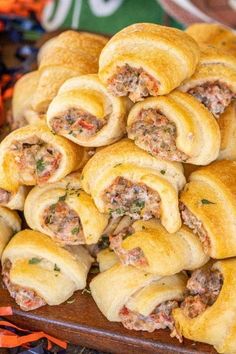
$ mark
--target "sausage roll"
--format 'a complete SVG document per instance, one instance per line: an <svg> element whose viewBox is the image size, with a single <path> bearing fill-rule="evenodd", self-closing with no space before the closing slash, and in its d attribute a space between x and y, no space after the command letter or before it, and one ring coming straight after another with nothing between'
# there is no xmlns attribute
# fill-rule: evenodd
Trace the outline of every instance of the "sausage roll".
<svg viewBox="0 0 236 354"><path fill-rule="evenodd" d="M235 222L236 216L236 161L218 161L206 167L201 168L192 173L190 177L190 181L186 186L180 197L180 206L183 222L195 232L199 237L205 251L210 257L218 259L236 256L236 226Z"/></svg>
<svg viewBox="0 0 236 354"><path fill-rule="evenodd" d="M2 255L2 269L3 281L9 292L21 309L26 311L35 309L47 304L50 305L58 305L66 301L77 289L83 289L86 285L86 280L89 269L93 260L86 249L81 246L69 246L65 249L56 244L51 238L39 232L30 230L25 230L16 234L11 240L5 249Z"/></svg>
<svg viewBox="0 0 236 354"><path fill-rule="evenodd" d="M205 105L216 118L219 118L228 106L236 97L236 57L213 47L209 47L202 50L199 66L192 77L188 80L186 80L180 88L181 91L187 92L193 96L199 101Z"/></svg>
<svg viewBox="0 0 236 354"><path fill-rule="evenodd" d="M142 102L137 103L131 110L128 117L128 124L127 129L129 138L134 140L139 147L149 152L154 156L169 160L184 162L200 165L207 165L218 157L220 145L220 131L218 125L213 116L205 107L192 97L185 93L175 91L170 94L165 96L148 98Z"/></svg>
<svg viewBox="0 0 236 354"><path fill-rule="evenodd" d="M180 228L181 224L178 207L178 191L185 185L185 178L180 164L172 162L156 159L146 152L140 149L130 140L125 139L97 152L88 162L83 170L81 182L84 190L91 195L99 211L103 213L109 213L114 218L127 215L134 219L141 219L160 218L162 223L169 232L175 232Z"/></svg>
<svg viewBox="0 0 236 354"><path fill-rule="evenodd" d="M236 101L233 101L227 108L218 121L221 133L221 145L220 152L218 158L219 159L236 160Z"/></svg>
<svg viewBox="0 0 236 354"><path fill-rule="evenodd" d="M38 71L32 71L22 76L16 83L14 87L12 103L12 113L14 122L17 128L25 125L28 123L32 123L40 121L43 117L38 113L32 111L31 103L32 97L37 87L39 76ZM31 116L34 116L34 118L30 119Z"/></svg>
<svg viewBox="0 0 236 354"><path fill-rule="evenodd" d="M125 28L112 37L102 51L99 60L99 77L108 87L111 93L116 96L129 96L133 102L142 100L148 96L165 95L177 87L186 79L191 76L194 72L199 59L199 49L197 43L188 35L180 30L149 23L137 23Z"/></svg>
<svg viewBox="0 0 236 354"><path fill-rule="evenodd" d="M48 235L60 243L69 244L92 244L97 243L105 228L108 221L108 216L99 212L96 207L90 195L82 191L79 179L80 173L73 173L57 183L52 183L34 187L30 192L25 203L24 213L26 221L30 228L37 230Z"/></svg>
<svg viewBox="0 0 236 354"><path fill-rule="evenodd" d="M235 55L236 55L236 37L234 32L227 28L219 24L214 23L196 23L191 25L186 29L186 33L187 33L200 45L210 45L218 48L225 52L228 51Z"/></svg>
<svg viewBox="0 0 236 354"><path fill-rule="evenodd" d="M77 32L69 30L62 33L55 38L41 53L39 67L39 79L37 87L32 98L31 104L34 111L38 112L45 113L51 100L55 97L60 86L68 79L72 77L92 73L96 73L98 70L98 58L102 49L108 40L104 36L83 32Z"/></svg>
<svg viewBox="0 0 236 354"><path fill-rule="evenodd" d="M84 158L84 149L62 137L53 135L45 124L38 124L36 125L29 125L18 129L9 134L2 142L0 146L0 186L5 189L11 191L16 191L19 185L28 185L43 184L47 182L56 182L71 172L81 167L81 163Z"/></svg>
<svg viewBox="0 0 236 354"><path fill-rule="evenodd" d="M208 257L204 253L202 245L198 237L191 232L191 230L184 226L174 234L170 235L161 225L158 221L153 219L148 221L137 221L133 223L132 227L121 230L118 234L111 235L109 239L110 241L110 246L118 256L121 262L125 265L132 265L146 272L165 276L175 274L183 270L193 270L202 266L208 261Z"/></svg>
<svg viewBox="0 0 236 354"><path fill-rule="evenodd" d="M3 251L3 250L12 236L21 229L21 220L19 216L16 212L5 207L0 206L0 258Z"/></svg>
<svg viewBox="0 0 236 354"><path fill-rule="evenodd" d="M110 321L122 322L125 327L129 329L152 332L157 329L169 328L171 332L171 336L176 336L181 339L176 330L171 313L174 308L178 307L178 302L182 301L186 283L186 279L185 275L181 274L161 278L156 275L149 274L130 266L116 265L97 276L90 282L90 287L93 298L103 315Z"/></svg>
<svg viewBox="0 0 236 354"><path fill-rule="evenodd" d="M218 353L235 353L236 343L236 309L235 302L236 282L235 275L236 259L221 260L214 264L212 268L198 270L193 273L187 284L188 291L184 300L181 305L182 308L174 309L173 315L177 329L184 337L196 341L204 342L213 345Z"/></svg>
<svg viewBox="0 0 236 354"><path fill-rule="evenodd" d="M94 147L107 145L120 139L126 133L126 122L127 110L129 106L129 100L125 98L121 98L112 96L101 82L96 74L91 74L70 79L65 82L61 87L57 95L51 103L47 112L47 121L50 129L57 134L62 135L78 144L83 146Z"/></svg>
<svg viewBox="0 0 236 354"><path fill-rule="evenodd" d="M19 187L15 192L9 191L5 189L0 187L0 206L4 206L10 209L15 210L21 210L21 212L24 208L24 206L25 200L30 188L26 186L19 186Z"/></svg>

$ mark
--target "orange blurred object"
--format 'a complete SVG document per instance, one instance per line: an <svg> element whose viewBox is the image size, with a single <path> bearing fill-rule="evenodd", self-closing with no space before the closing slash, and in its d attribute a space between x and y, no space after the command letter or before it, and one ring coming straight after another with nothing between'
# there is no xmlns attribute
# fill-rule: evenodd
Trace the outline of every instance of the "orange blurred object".
<svg viewBox="0 0 236 354"><path fill-rule="evenodd" d="M46 3L52 0L0 0L0 13L22 16L26 17L28 16L30 12L35 12L39 17Z"/></svg>

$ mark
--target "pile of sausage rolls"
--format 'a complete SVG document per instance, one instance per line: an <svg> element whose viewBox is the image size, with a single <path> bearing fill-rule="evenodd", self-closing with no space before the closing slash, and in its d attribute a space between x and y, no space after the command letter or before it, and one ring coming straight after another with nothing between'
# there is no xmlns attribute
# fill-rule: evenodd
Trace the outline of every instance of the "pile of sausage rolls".
<svg viewBox="0 0 236 354"><path fill-rule="evenodd" d="M159 329L169 330L171 336L182 342L184 337L213 345L219 353L236 353L236 279L233 274L236 262L236 35L229 30L214 24L194 24L185 31L148 23L138 23L125 28L110 38L83 32L66 31L45 43L38 53L38 69L21 77L15 87L12 105L12 113L16 128L0 143L0 250L3 283L22 310L28 311L47 305L58 305L69 299L75 291L86 288L90 266L98 271L89 284L91 294L98 308L109 321L119 322L129 330L152 332ZM21 231L21 218L22 214L27 228Z"/></svg>

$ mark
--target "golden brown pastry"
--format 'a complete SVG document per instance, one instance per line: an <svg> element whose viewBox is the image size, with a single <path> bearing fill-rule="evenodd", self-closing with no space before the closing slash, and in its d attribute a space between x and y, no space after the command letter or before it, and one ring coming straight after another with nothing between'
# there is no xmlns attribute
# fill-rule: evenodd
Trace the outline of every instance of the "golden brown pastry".
<svg viewBox="0 0 236 354"><path fill-rule="evenodd" d="M39 232L29 230L25 230L16 234L9 243L5 249L2 256L2 269L3 281L9 292L21 309L27 311L35 309L47 304L50 305L58 305L66 301L77 289L83 289L86 285L86 280L89 269L93 260L86 249L81 246L69 246L65 249L56 244L51 238Z"/></svg>
<svg viewBox="0 0 236 354"><path fill-rule="evenodd" d="M229 259L216 262L211 269L195 271L187 284L188 293L180 308L173 310L173 315L177 329L184 337L196 341L204 342L213 345L218 353L235 353L236 349L236 338L235 334L236 328L236 306L235 302L236 282L235 275L236 259Z"/></svg>
<svg viewBox="0 0 236 354"><path fill-rule="evenodd" d="M166 276L175 274L183 270L193 270L198 268L205 264L209 259L205 254L201 243L197 235L194 235L192 231L185 226L181 228L174 234L170 235L160 223L156 220L153 219L148 221L143 221L141 220L134 222L131 228L123 229L118 234L110 235L110 247L118 256L121 262L125 265L132 265L146 272L160 275L161 276Z"/></svg>
<svg viewBox="0 0 236 354"><path fill-rule="evenodd" d="M126 139L102 149L95 154L88 162L83 170L81 179L82 187L87 193L91 195L99 211L103 213L109 213L114 219L122 216L127 215L134 219L141 219L160 218L163 225L171 233L177 231L181 225L178 208L178 191L183 188L185 182L182 167L179 163L156 159L135 145L131 140Z"/></svg>
<svg viewBox="0 0 236 354"><path fill-rule="evenodd" d="M10 133L1 143L0 148L0 187L9 191L16 191L20 185L30 185L41 184L58 181L69 173L82 167L85 152L83 148L73 143L62 137L52 134L45 124L37 124L25 126Z"/></svg>
<svg viewBox="0 0 236 354"><path fill-rule="evenodd" d="M14 87L13 97L12 102L12 111L13 119L15 124L18 128L27 124L28 123L32 124L30 123L41 122L39 121L44 118L39 114L39 112L35 112L32 110L31 103L32 97L37 87L38 83L39 75L38 71L32 71L22 76L16 83Z"/></svg>
<svg viewBox="0 0 236 354"><path fill-rule="evenodd" d="M187 33L200 45L210 45L218 48L222 51L228 51L235 55L236 55L236 36L233 31L219 24L213 23L196 23L191 25L186 29L186 33Z"/></svg>
<svg viewBox="0 0 236 354"><path fill-rule="evenodd" d="M44 50L40 53L39 68L39 79L38 84L31 101L31 105L34 111L38 112L45 113L51 100L55 97L60 86L68 79L72 77L92 73L96 73L98 69L98 58L102 49L108 40L104 36L83 32L78 32L69 30L62 33L52 40L50 40L50 45L44 44Z"/></svg>
<svg viewBox="0 0 236 354"><path fill-rule="evenodd" d="M210 257L218 259L236 256L236 226L235 222L236 214L236 161L218 161L206 167L201 168L192 173L190 177L190 182L186 185L184 190L180 196L181 205L180 206L183 222L192 229L199 237L203 245L205 251Z"/></svg>
<svg viewBox="0 0 236 354"><path fill-rule="evenodd" d="M236 97L236 57L229 53L213 47L206 47L201 50L201 55L199 64L193 76L184 82L179 89L182 91L187 92L193 96L207 107L213 115L217 118L219 117Z"/></svg>
<svg viewBox="0 0 236 354"><path fill-rule="evenodd" d="M130 266L123 266L118 264L96 276L90 283L90 287L93 298L103 315L110 321L122 322L125 327L129 329L140 330L151 332L157 329L169 328L171 331L171 336L177 336L181 341L181 338L176 330L172 316L171 311L178 306L178 302L183 299L183 294L185 289L186 281L185 275L181 274L161 278L155 275L149 274Z"/></svg>
<svg viewBox="0 0 236 354"><path fill-rule="evenodd" d="M220 152L218 158L219 159L236 160L236 101L233 101L227 108L218 121L220 129L221 135L221 145Z"/></svg>
<svg viewBox="0 0 236 354"><path fill-rule="evenodd" d="M141 100L148 96L165 95L180 85L183 81L191 76L194 72L199 59L199 49L197 43L187 34L177 29L149 23L137 23L125 28L112 37L102 51L99 61L99 76L102 82L107 85L112 94L116 96L129 96L133 102Z"/></svg>
<svg viewBox="0 0 236 354"><path fill-rule="evenodd" d="M21 220L19 216L16 212L5 207L0 206L0 258L3 251L3 250L12 236L21 229Z"/></svg>
<svg viewBox="0 0 236 354"><path fill-rule="evenodd" d="M55 183L46 184L42 186L37 186L32 189L26 199L24 213L26 221L30 228L39 231L48 235L58 242L64 244L92 244L97 243L107 224L108 220L108 216L99 212L96 207L91 197L81 189L80 178L80 173L72 173L60 181Z"/></svg>
<svg viewBox="0 0 236 354"><path fill-rule="evenodd" d="M96 73L72 78L66 81L61 87L58 93L49 106L47 113L47 123L51 130L57 134L64 136L68 139L82 146L94 147L108 145L120 139L126 133L126 125L127 111L130 105L128 99L124 98L115 97L111 95L100 81Z"/></svg>
<svg viewBox="0 0 236 354"><path fill-rule="evenodd" d="M98 263L100 272L103 272L109 269L114 265L117 263L119 263L119 259L115 253L111 250L108 248L102 250L97 254L97 258L96 259Z"/></svg>
<svg viewBox="0 0 236 354"><path fill-rule="evenodd" d="M206 108L195 99L186 93L183 93L176 90L165 96L148 98L145 100L134 105L129 114L127 124L128 137L134 140L136 145L152 154L154 156L168 160L192 163L198 165L204 165L208 164L217 158L219 154L220 142L220 131L218 125L213 116Z"/></svg>
<svg viewBox="0 0 236 354"><path fill-rule="evenodd" d="M21 212L24 208L24 205L26 197L29 192L30 188L26 186L19 186L19 187L15 192L11 192L5 189L1 188L0 189L0 206L3 206L13 210L21 210Z"/></svg>

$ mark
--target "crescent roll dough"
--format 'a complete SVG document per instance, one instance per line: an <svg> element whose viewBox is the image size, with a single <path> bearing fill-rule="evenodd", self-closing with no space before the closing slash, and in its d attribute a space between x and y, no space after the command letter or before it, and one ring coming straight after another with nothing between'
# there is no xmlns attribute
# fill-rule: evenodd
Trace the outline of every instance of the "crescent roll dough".
<svg viewBox="0 0 236 354"><path fill-rule="evenodd" d="M96 276L90 283L90 287L93 298L103 315L110 321L122 322L125 327L129 329L144 330L151 332L157 329L168 327L172 332L172 336L177 336L171 314L171 310L178 306L178 301L182 300L186 282L186 278L183 274L179 274L168 277L161 278L156 275L149 274L130 266L123 266L118 264ZM164 322L162 315L164 311L166 316Z"/></svg>
<svg viewBox="0 0 236 354"><path fill-rule="evenodd" d="M98 58L102 49L108 40L102 36L84 32L77 32L69 30L62 33L55 38L41 53L39 67L39 79L37 87L32 98L31 105L34 111L45 113L51 100L55 97L60 86L68 79L75 76L92 73L96 73L98 69Z"/></svg>
<svg viewBox="0 0 236 354"><path fill-rule="evenodd" d="M125 139L99 151L89 160L82 172L81 182L84 190L91 195L99 211L103 213L109 213L116 218L126 214L135 219L143 218L148 219L153 217L160 218L162 223L169 232L175 232L180 228L181 224L178 208L178 191L185 185L185 178L180 164L156 159L146 152L138 148L132 141Z"/></svg>
<svg viewBox="0 0 236 354"><path fill-rule="evenodd" d="M63 137L53 135L45 124L38 124L36 125L29 125L18 129L9 134L2 142L0 146L0 184L1 188L14 192L18 189L19 185L29 185L42 184L48 182L56 182L71 172L80 168L85 154L83 148L69 141Z"/></svg>
<svg viewBox="0 0 236 354"><path fill-rule="evenodd" d="M228 53L213 47L206 47L208 48L202 49L200 62L193 76L188 81L187 79L179 89L192 95L209 109L216 118L219 118L226 108L236 97L236 57Z"/></svg>
<svg viewBox="0 0 236 354"><path fill-rule="evenodd" d="M233 31L219 24L214 23L196 23L191 25L186 29L186 33L193 37L196 42L201 45L210 45L218 48L225 52L226 50L230 52L236 56L236 37Z"/></svg>
<svg viewBox="0 0 236 354"><path fill-rule="evenodd" d="M197 233L203 245L205 251L210 257L219 259L236 256L236 227L235 223L236 213L236 162L232 161L218 161L206 167L197 170L191 174L190 181L186 186L180 197L181 205L181 210L183 222Z"/></svg>
<svg viewBox="0 0 236 354"><path fill-rule="evenodd" d="M32 97L37 87L38 83L39 75L38 71L32 71L22 76L16 83L14 87L13 97L12 102L12 109L13 119L17 127L20 127L28 123L32 123L40 121L44 117L37 112L33 112L31 104ZM30 119L33 115L35 119Z"/></svg>
<svg viewBox="0 0 236 354"><path fill-rule="evenodd" d="M126 265L132 265L146 272L166 276L178 273L183 270L193 270L200 267L206 263L209 258L205 255L199 238L191 232L191 230L184 226L174 234L170 235L161 225L158 221L153 219L148 221L135 221L132 226L132 231L128 230L127 234L123 231L116 235L110 236L110 246L119 257L121 262Z"/></svg>
<svg viewBox="0 0 236 354"><path fill-rule="evenodd" d="M28 230L24 230L15 235L4 250L2 257L3 281L11 295L22 309L26 311L37 308L46 304L53 305L58 305L65 301L78 289L83 289L86 285L86 278L93 259L89 255L88 251L81 246L72 246L65 249L56 244L51 238L39 232Z"/></svg>
<svg viewBox="0 0 236 354"><path fill-rule="evenodd" d="M129 96L133 102L141 100L148 96L154 96L166 94L179 86L182 82L193 74L199 59L199 49L197 43L188 35L180 30L149 23L137 23L125 28L112 37L103 49L99 59L99 77L115 96Z"/></svg>
<svg viewBox="0 0 236 354"><path fill-rule="evenodd" d="M192 97L185 93L175 91L170 94L165 96L149 98L134 105L129 114L127 125L128 137L134 140L137 145L157 157L169 160L185 162L200 165L207 165L218 157L220 145L220 131L218 125L213 116L205 107Z"/></svg>
<svg viewBox="0 0 236 354"><path fill-rule="evenodd" d="M5 189L1 188L0 189L0 206L4 206L10 209L15 210L23 210L24 208L25 199L28 193L30 188L26 186L21 186L15 191L17 192L10 192Z"/></svg>
<svg viewBox="0 0 236 354"><path fill-rule="evenodd" d="M108 216L99 212L96 207L90 195L83 191L79 181L80 173L73 173L57 183L46 184L42 186L35 186L30 192L25 203L24 213L26 221L30 228L43 232L62 244L92 244L97 243L108 222Z"/></svg>
<svg viewBox="0 0 236 354"><path fill-rule="evenodd" d="M225 111L220 117L219 121L218 121L220 129L221 135L221 147L218 159L236 160L236 100L229 105Z"/></svg>
<svg viewBox="0 0 236 354"><path fill-rule="evenodd" d="M47 112L47 122L51 130L82 146L94 147L107 145L120 139L126 133L126 118L129 105L128 99L116 97L112 96L101 82L96 74L92 74L68 79L61 87L57 95L51 103Z"/></svg>
<svg viewBox="0 0 236 354"><path fill-rule="evenodd" d="M211 284L212 286L210 294L204 293L203 288L208 285L203 283L204 278L198 272L198 278L195 283L191 282L191 287L194 292L192 297L187 298L191 301L190 306L190 318L184 307L172 310L177 329L184 337L196 341L204 342L213 345L218 353L235 353L236 345L236 305L235 301L236 283L235 275L236 259L221 260L214 264L212 270L215 274L215 279L212 278ZM192 313L195 300L198 308L202 297L203 304L201 304L204 310L200 314ZM207 297L210 298L210 304L203 306L207 299ZM217 281L216 276L221 274L221 278ZM201 289L201 293L196 296L198 289Z"/></svg>
<svg viewBox="0 0 236 354"><path fill-rule="evenodd" d="M0 206L0 259L4 248L7 244L10 239L16 232L20 231L21 227L21 220L17 212L8 209L4 207Z"/></svg>

